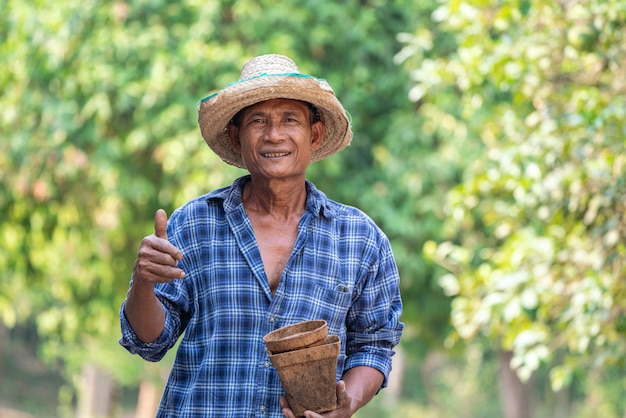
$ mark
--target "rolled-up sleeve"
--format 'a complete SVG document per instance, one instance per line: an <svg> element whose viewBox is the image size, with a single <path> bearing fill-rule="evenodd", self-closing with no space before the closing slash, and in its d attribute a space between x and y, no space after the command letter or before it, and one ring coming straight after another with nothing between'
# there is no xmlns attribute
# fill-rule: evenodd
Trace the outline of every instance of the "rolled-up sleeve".
<svg viewBox="0 0 626 418"><path fill-rule="evenodd" d="M165 323L164 328L160 336L154 341L149 343L145 343L138 339L126 317L124 310L126 302L124 301L121 306L119 314L120 318L121 332L122 335L119 341L120 345L122 346L132 354L136 354L148 361L156 362L162 359L170 348L174 346L179 335L180 324L180 320L167 309L163 309L165 316Z"/></svg>
<svg viewBox="0 0 626 418"><path fill-rule="evenodd" d="M384 381L382 387L386 387L391 367L391 359L394 354L393 348L399 343L404 326L400 319L402 311L402 304L399 285L399 275L389 242L386 237L382 236L379 248L379 252L368 266L368 271L360 287L360 292L348 314L347 333L346 361L344 370L359 366L368 366L379 370L384 376Z"/></svg>

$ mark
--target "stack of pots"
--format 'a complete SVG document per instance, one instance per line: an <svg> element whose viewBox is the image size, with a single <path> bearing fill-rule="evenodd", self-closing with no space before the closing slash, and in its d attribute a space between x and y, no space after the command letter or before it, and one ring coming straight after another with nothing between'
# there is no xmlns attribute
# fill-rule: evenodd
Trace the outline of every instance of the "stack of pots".
<svg viewBox="0 0 626 418"><path fill-rule="evenodd" d="M329 335L326 320L310 320L280 328L265 335L264 340L270 361L277 371L290 406L295 415L299 417L303 416L305 410L309 410L319 413L330 411L336 409L336 378L337 360L340 350L340 341L337 335Z"/></svg>

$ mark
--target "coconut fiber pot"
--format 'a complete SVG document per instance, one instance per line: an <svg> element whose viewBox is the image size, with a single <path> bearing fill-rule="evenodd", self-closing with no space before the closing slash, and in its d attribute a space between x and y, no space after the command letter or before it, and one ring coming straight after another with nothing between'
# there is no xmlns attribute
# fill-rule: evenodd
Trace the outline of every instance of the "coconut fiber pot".
<svg viewBox="0 0 626 418"><path fill-rule="evenodd" d="M324 340L327 336L328 330L326 321L322 320L310 320L286 326L278 329L267 334L263 338L267 348L272 354L276 354L305 348L323 344Z"/></svg>
<svg viewBox="0 0 626 418"><path fill-rule="evenodd" d="M336 381L337 361L340 350L340 340L337 335L326 336L321 345L275 354L268 350L268 355L272 364L276 368L290 407L296 416L302 417L306 410L322 413L336 409Z"/></svg>

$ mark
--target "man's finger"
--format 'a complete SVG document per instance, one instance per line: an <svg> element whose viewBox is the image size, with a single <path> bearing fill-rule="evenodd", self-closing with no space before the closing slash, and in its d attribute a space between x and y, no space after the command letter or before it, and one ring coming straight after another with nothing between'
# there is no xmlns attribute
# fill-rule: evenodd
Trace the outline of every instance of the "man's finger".
<svg viewBox="0 0 626 418"><path fill-rule="evenodd" d="M345 383L343 380L339 380L336 387L336 395L338 400L340 401L348 397L346 388Z"/></svg>
<svg viewBox="0 0 626 418"><path fill-rule="evenodd" d="M280 404L283 415L286 418L291 418L294 416L291 410L285 397L281 395L280 400Z"/></svg>
<svg viewBox="0 0 626 418"><path fill-rule="evenodd" d="M167 239L167 215L164 209L158 209L155 214L155 235L160 238Z"/></svg>
<svg viewBox="0 0 626 418"><path fill-rule="evenodd" d="M346 386L345 381L341 380L337 383L336 389L337 403L337 409L349 410L352 402L352 399L349 394Z"/></svg>

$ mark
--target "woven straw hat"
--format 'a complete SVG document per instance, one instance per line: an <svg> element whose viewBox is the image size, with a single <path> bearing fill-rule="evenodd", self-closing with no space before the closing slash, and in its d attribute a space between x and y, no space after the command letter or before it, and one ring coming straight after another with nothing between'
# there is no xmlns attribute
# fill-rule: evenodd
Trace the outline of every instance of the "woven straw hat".
<svg viewBox="0 0 626 418"><path fill-rule="evenodd" d="M325 131L321 146L312 155L311 162L320 160L339 151L349 145L352 135L349 119L345 110L334 94L333 90L325 80L301 73L296 65L290 58L281 55L271 54L257 57L247 62L242 68L239 80L229 84L221 90L201 100L198 105L198 121L202 135L209 147L227 163L241 168L245 168L241 155L232 148L227 132L227 127L232 118L242 109L259 102L278 98L299 100L313 104L319 111L320 117L325 125Z"/></svg>

